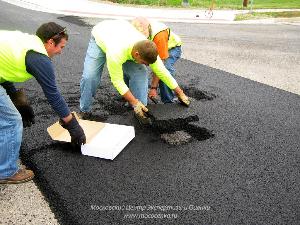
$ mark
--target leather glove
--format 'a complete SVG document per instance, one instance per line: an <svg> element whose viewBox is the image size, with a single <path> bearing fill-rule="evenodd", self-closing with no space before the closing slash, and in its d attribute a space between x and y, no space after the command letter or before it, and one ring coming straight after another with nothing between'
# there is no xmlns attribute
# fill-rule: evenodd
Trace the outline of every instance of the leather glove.
<svg viewBox="0 0 300 225"><path fill-rule="evenodd" d="M21 89L9 94L10 97L15 106L21 115L23 123L23 127L29 127L33 124L35 123L35 117L34 112L27 99L24 89Z"/></svg>
<svg viewBox="0 0 300 225"><path fill-rule="evenodd" d="M69 131L71 138L71 143L75 145L77 146L75 147L80 147L81 145L86 143L86 137L84 132L82 128L79 124L73 113L72 114L72 119L67 123L60 119L60 124L61 126Z"/></svg>
<svg viewBox="0 0 300 225"><path fill-rule="evenodd" d="M190 101L188 97L185 95L183 91L179 92L177 95L178 99L182 105L187 106L187 108L190 104Z"/></svg>
<svg viewBox="0 0 300 225"><path fill-rule="evenodd" d="M134 106L134 110L135 116L142 125L151 124L151 119L147 116L147 112L149 111L139 100L138 103Z"/></svg>

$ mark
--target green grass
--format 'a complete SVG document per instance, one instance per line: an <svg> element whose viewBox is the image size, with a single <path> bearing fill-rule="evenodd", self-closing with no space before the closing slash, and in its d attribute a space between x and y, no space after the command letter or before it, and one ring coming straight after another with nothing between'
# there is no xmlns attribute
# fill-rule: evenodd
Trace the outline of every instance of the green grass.
<svg viewBox="0 0 300 225"><path fill-rule="evenodd" d="M284 8L282 9L290 8L294 9L296 8L300 8L300 0L253 0L253 9L262 9L271 8L269 9ZM164 6L181 7L182 0L110 0L108 1L124 4L148 5L155 6ZM242 4L243 0L215 0L214 9L243 9ZM204 8L208 8L211 6L212 0L189 0L190 7ZM250 8L250 4L251 0L249 0L248 8ZM96 1L98 0L93 0Z"/></svg>
<svg viewBox="0 0 300 225"><path fill-rule="evenodd" d="M275 18L287 18L296 17L300 17L300 11L287 11L283 12L256 12L244 14L240 14L236 15L235 20L235 21L248 20L260 19Z"/></svg>
<svg viewBox="0 0 300 225"><path fill-rule="evenodd" d="M295 9L299 9L300 7L300 1L298 0L254 0L253 4L253 8L256 9L289 9L287 8ZM250 5L249 3L249 5L248 8Z"/></svg>

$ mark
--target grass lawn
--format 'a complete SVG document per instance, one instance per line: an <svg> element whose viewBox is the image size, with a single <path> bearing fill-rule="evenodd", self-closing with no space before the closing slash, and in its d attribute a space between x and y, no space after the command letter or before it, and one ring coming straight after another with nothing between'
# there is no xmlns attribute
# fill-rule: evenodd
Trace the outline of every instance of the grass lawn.
<svg viewBox="0 0 300 225"><path fill-rule="evenodd" d="M209 8L214 1L214 9L243 9L242 2L243 4L243 0L188 0L190 6L200 8ZM294 9L296 8L300 8L300 0L253 0L253 9L280 8L290 8ZM108 0L117 3L126 4L149 5L164 6L181 7L183 1L187 0ZM249 0L248 7L246 8L250 8L251 0ZM93 0L96 1L100 0Z"/></svg>
<svg viewBox="0 0 300 225"><path fill-rule="evenodd" d="M248 20L258 19L275 18L287 18L296 17L300 17L300 11L288 11L284 12L256 12L244 14L240 14L236 15L235 20L235 21Z"/></svg>

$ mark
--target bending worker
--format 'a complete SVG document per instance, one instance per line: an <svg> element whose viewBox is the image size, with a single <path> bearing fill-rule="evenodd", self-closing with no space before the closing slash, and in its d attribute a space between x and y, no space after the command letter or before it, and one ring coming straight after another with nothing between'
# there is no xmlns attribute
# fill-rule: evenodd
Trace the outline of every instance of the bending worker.
<svg viewBox="0 0 300 225"><path fill-rule="evenodd" d="M93 27L91 36L84 64L84 68L80 86L81 91L80 108L82 117L88 117L91 113L93 97L95 97L97 87L100 86L101 76L105 62L107 62L107 66L112 83L117 90L132 107L138 120L142 123L148 123L149 119L146 112L149 110L146 108L147 102L148 83L147 66L149 65L156 74L170 89L174 90L182 104L188 106L190 103L188 98L183 91L178 85L176 81L170 74L163 64L162 60L158 56L157 49L154 43L146 39L140 32L136 30L132 24L124 20L105 20Z"/></svg>
<svg viewBox="0 0 300 225"><path fill-rule="evenodd" d="M25 94L23 90L18 90L14 87L13 82L24 82L33 77L36 79L42 88L45 95L50 104L59 116L61 125L69 131L72 142L78 145L84 144L86 138L83 130L76 119L71 113L65 101L61 95L56 85L54 71L51 59L54 55L60 54L67 42L68 36L65 29L54 22L50 22L40 26L36 32L36 35L31 35L17 31L0 31L0 129L0 135L1 139L0 146L0 184L7 183L21 183L31 180L34 176L33 171L23 168L19 168L18 162L20 147L22 139L23 126L30 126L34 121L34 113L26 98Z"/></svg>
<svg viewBox="0 0 300 225"><path fill-rule="evenodd" d="M137 17L131 22L136 28L138 30L143 34L144 34L146 38L152 41L157 45L158 53L164 64L167 69L174 78L175 72L174 64L181 56L181 46L182 44L181 39L164 24L160 22L154 21L150 21L143 17ZM174 94L172 90L163 82L160 79L155 73L152 73L152 78L151 87L149 93L149 98L157 98L157 89L159 86L161 101L164 103L172 103L174 99Z"/></svg>

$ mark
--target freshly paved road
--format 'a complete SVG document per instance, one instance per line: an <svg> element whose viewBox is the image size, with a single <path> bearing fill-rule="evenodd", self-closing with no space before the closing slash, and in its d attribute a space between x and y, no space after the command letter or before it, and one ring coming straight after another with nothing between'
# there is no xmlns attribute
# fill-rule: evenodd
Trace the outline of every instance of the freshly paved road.
<svg viewBox="0 0 300 225"><path fill-rule="evenodd" d="M46 128L57 119L48 105L40 89L34 80L24 84L36 112L37 124L33 127L25 130L22 152L23 161L34 169L37 175L35 182L43 192L61 224L298 224L299 188L299 163L300 99L298 95L245 79L235 75L245 76L255 68L262 68L254 73L259 77L267 77L271 74L281 77L280 71L292 71L291 79L293 84L296 77L294 59L299 59L299 30L296 26L280 25L193 25L173 23L169 25L178 33L183 36L185 43L184 57L193 61L181 60L178 64L179 81L193 98L193 105L182 114L174 107L177 122L191 115L198 115L199 121L183 124L181 128L195 138L189 144L173 147L160 141L158 130L146 130L136 124L107 79L107 72L104 76L103 89L99 90L95 107L108 122L130 124L136 125L136 138L113 162L87 157L71 152L68 145L62 145L52 142L46 133ZM40 13L22 9L1 2L0 29L18 29L31 33L42 23L51 20L68 27L70 35L70 41L63 54L54 60L57 73L57 82L71 109L78 110L79 84L84 56L88 41L92 24L96 23L96 19L83 19ZM57 223L47 211L40 198L29 201L35 190L32 183L17 186L1 186L1 207L8 207L0 216L5 224L53 224ZM153 110L164 119L172 106L162 106ZM215 136L205 141L198 141L202 133L202 127L212 132ZM141 219L141 214L170 216L177 216L177 218L151 219ZM274 78L273 86L279 87L282 81ZM9 197L24 198L23 203L15 201ZM291 42L283 44L280 34ZM274 56L274 52L282 58L279 62ZM246 58L250 61L253 67L247 67ZM171 123L170 130L175 129L176 125ZM21 196L14 196L14 190Z"/></svg>

